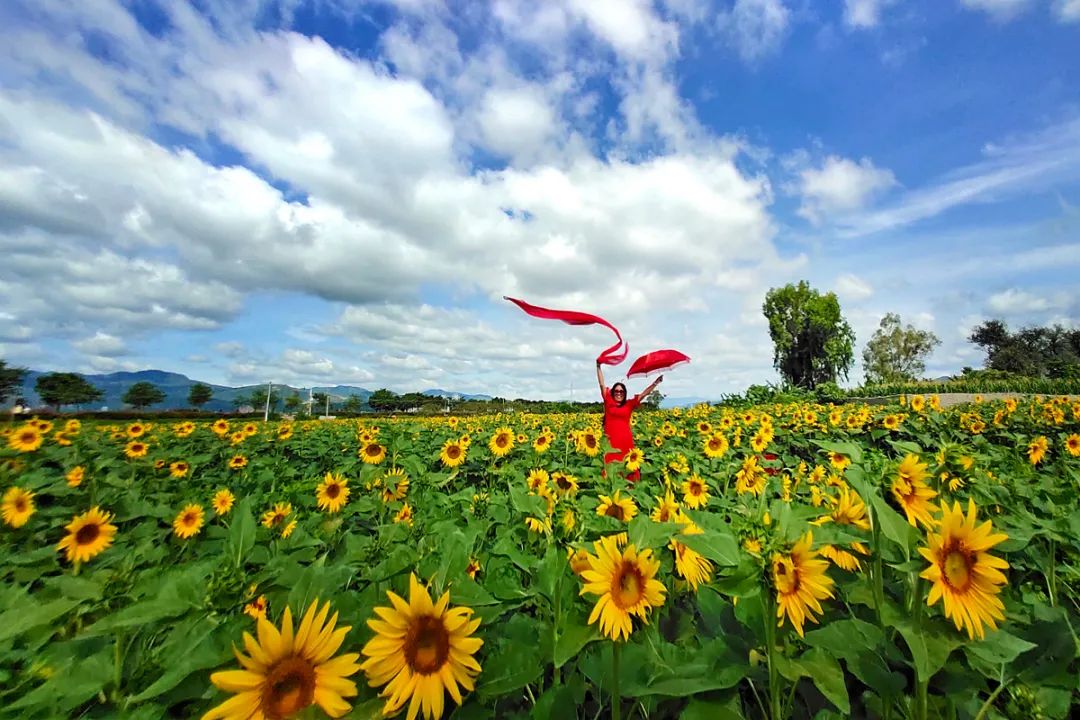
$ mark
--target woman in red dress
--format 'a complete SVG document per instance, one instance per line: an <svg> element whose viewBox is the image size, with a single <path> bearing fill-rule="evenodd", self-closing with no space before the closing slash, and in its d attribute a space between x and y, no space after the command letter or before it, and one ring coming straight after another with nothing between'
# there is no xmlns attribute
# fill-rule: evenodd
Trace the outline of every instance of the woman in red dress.
<svg viewBox="0 0 1080 720"><path fill-rule="evenodd" d="M662 374L641 393L628 400L625 384L616 382L610 389L605 386L601 362L596 362L597 376L604 404L603 430L610 444L616 450L605 455L605 463L622 461L628 451L635 446L630 424L631 414L639 405L643 397L647 397L663 379ZM640 477L640 472L635 470L626 477L631 482L636 482Z"/></svg>

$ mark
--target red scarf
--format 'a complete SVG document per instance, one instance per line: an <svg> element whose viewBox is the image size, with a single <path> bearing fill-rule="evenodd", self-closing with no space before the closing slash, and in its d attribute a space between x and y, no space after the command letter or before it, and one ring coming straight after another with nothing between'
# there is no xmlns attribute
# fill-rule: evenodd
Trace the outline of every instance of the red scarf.
<svg viewBox="0 0 1080 720"><path fill-rule="evenodd" d="M537 318L559 320L571 325L584 325L599 324L611 329L615 334L618 341L613 345L602 352L597 358L598 363L610 365L617 365L624 361L628 354L629 349L618 330L606 320L595 315L577 311L565 311L548 309L533 305L521 300L504 296L504 298L514 303L528 314Z"/></svg>

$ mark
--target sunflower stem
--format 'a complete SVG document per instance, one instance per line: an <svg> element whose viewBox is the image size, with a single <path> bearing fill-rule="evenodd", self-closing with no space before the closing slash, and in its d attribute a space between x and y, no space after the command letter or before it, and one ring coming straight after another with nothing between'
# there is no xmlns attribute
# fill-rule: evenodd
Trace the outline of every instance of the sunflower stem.
<svg viewBox="0 0 1080 720"><path fill-rule="evenodd" d="M928 698L928 680L925 680L920 677L917 681L914 718L916 720L927 720Z"/></svg>
<svg viewBox="0 0 1080 720"><path fill-rule="evenodd" d="M1056 580L1056 561L1055 557L1056 551L1056 544L1054 539L1049 539L1049 560L1050 568L1047 576L1048 592L1051 607L1056 607L1057 603Z"/></svg>
<svg viewBox="0 0 1080 720"><path fill-rule="evenodd" d="M620 674L620 665L621 645L619 641L613 641L612 668L613 673L612 686L612 705L611 714L612 720L620 720L621 716Z"/></svg>
<svg viewBox="0 0 1080 720"><path fill-rule="evenodd" d="M1008 683L1007 681L1001 680L996 688L988 697L979 710L974 719L975 720L983 720L986 716L998 696L1004 691Z"/></svg>
<svg viewBox="0 0 1080 720"><path fill-rule="evenodd" d="M881 533L879 520L872 504L867 503L870 507L872 530L873 553L874 553L872 578L874 603L879 624L884 630L885 625L883 617L884 603L883 574L883 565L881 551Z"/></svg>
<svg viewBox="0 0 1080 720"><path fill-rule="evenodd" d="M764 613L764 621L766 641L767 658L769 677L769 693L770 717L774 720L779 720L782 716L781 694L779 670L775 655L776 651L776 634L775 611L772 603L767 598L765 593L761 594Z"/></svg>

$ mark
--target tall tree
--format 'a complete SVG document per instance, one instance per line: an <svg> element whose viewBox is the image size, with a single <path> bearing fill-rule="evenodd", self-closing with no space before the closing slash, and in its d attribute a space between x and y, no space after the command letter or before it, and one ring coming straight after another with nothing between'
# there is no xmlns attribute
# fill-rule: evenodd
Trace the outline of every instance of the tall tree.
<svg viewBox="0 0 1080 720"><path fill-rule="evenodd" d="M18 395L18 389L21 385L26 374L26 370L21 368L7 367L5 360L0 360L0 403L2 403L9 397Z"/></svg>
<svg viewBox="0 0 1080 720"><path fill-rule="evenodd" d="M915 380L922 376L925 370L925 359L941 341L933 332L918 329L911 325L902 325L899 315L888 312L880 322L879 326L863 350L863 366L867 385Z"/></svg>
<svg viewBox="0 0 1080 720"><path fill-rule="evenodd" d="M156 386L149 382L142 381L131 385L121 398L122 402L132 406L137 410L141 410L152 405L158 404L164 401L166 397L165 393Z"/></svg>
<svg viewBox="0 0 1080 720"><path fill-rule="evenodd" d="M302 405L302 401L298 393L294 392L284 399L284 406L286 411L291 414L295 414Z"/></svg>
<svg viewBox="0 0 1080 720"><path fill-rule="evenodd" d="M854 359L854 332L842 315L837 297L833 292L823 294L810 287L806 280L768 291L762 310L769 324L770 335L774 344L774 366L786 381L796 386L809 389L826 382L836 382L839 377L846 378Z"/></svg>
<svg viewBox="0 0 1080 720"><path fill-rule="evenodd" d="M343 410L348 413L355 414L362 412L364 405L363 400L357 394L350 394L343 405Z"/></svg>
<svg viewBox="0 0 1080 720"><path fill-rule="evenodd" d="M195 383L190 387L188 397L188 403L195 408L200 408L211 400L213 396L213 389L209 386L203 383Z"/></svg>
<svg viewBox="0 0 1080 720"><path fill-rule="evenodd" d="M662 402L666 396L658 390L653 390L649 395L642 399L642 405L653 410L659 409Z"/></svg>
<svg viewBox="0 0 1080 720"><path fill-rule="evenodd" d="M987 352L986 368L1033 377L1063 378L1068 377L1080 377L1080 328L1067 329L1059 325L1048 327L1026 327L1011 333L1006 324L1000 320L992 319L975 328L969 337L971 342L981 347Z"/></svg>
<svg viewBox="0 0 1080 720"><path fill-rule="evenodd" d="M43 402L59 410L66 405L74 405L78 406L98 400L103 396L103 392L91 384L83 377L75 373L51 373L37 377L35 384L35 390Z"/></svg>
<svg viewBox="0 0 1080 720"><path fill-rule="evenodd" d="M386 388L382 388L375 391L368 399L368 405L374 410L384 412L398 410L399 402L399 396Z"/></svg>

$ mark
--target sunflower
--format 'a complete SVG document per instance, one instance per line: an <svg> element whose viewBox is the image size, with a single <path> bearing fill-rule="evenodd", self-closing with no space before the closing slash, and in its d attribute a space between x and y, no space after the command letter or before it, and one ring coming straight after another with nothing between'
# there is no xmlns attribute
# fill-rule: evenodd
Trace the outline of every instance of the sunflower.
<svg viewBox="0 0 1080 720"><path fill-rule="evenodd" d="M707 559L681 542L673 538L669 543L669 547L674 553L677 572L689 585L696 592L700 584L710 580L713 570L713 564ZM692 522L686 522L681 534L688 535L702 534L702 530Z"/></svg>
<svg viewBox="0 0 1080 720"><path fill-rule="evenodd" d="M249 603L244 606L244 613L257 620L266 618L266 613L268 606L268 601L264 595L260 595Z"/></svg>
<svg viewBox="0 0 1080 720"><path fill-rule="evenodd" d="M843 454L838 452L829 452L829 462L834 468L842 472L844 470L849 466L851 462L850 458Z"/></svg>
<svg viewBox="0 0 1080 720"><path fill-rule="evenodd" d="M65 476L68 486L73 487L78 487L83 482L85 475L85 471L83 466L77 466L69 471Z"/></svg>
<svg viewBox="0 0 1080 720"><path fill-rule="evenodd" d="M408 492L410 484L409 477L403 468L394 468L384 473L384 480L386 484L386 492L389 493L387 502L401 500L405 498Z"/></svg>
<svg viewBox="0 0 1080 720"><path fill-rule="evenodd" d="M292 507L290 503L282 502L274 504L273 508L265 512L262 517L262 523L264 527L272 528L283 524L286 519L292 512Z"/></svg>
<svg viewBox="0 0 1080 720"><path fill-rule="evenodd" d="M1004 620L1003 605L997 596L1007 579L1001 571L1009 568L1006 561L988 553L991 548L1008 539L1003 533L993 534L990 520L976 527L977 510L974 501L969 498L967 516L958 502L950 509L947 503L941 503L942 518L937 532L928 532L927 547L919 548L919 553L932 564L920 574L932 584L926 603L931 606L942 598L946 616L953 621L957 629L966 629L970 639L984 638L984 625L996 630L996 622Z"/></svg>
<svg viewBox="0 0 1080 720"><path fill-rule="evenodd" d="M159 459L154 462L154 470L160 470L166 468L167 464L164 459Z"/></svg>
<svg viewBox="0 0 1080 720"><path fill-rule="evenodd" d="M768 435L759 431L752 438L750 442L751 448L756 452L762 452L769 444Z"/></svg>
<svg viewBox="0 0 1080 720"><path fill-rule="evenodd" d="M579 486L576 477L562 472L556 471L551 474L550 478L557 493L562 497L572 497L578 492Z"/></svg>
<svg viewBox="0 0 1080 720"><path fill-rule="evenodd" d="M474 580L481 570L480 562L471 557L465 571L470 578Z"/></svg>
<svg viewBox="0 0 1080 720"><path fill-rule="evenodd" d="M146 430L146 425L136 422L128 425L126 429L126 435L132 439L138 438L145 434Z"/></svg>
<svg viewBox="0 0 1080 720"><path fill-rule="evenodd" d="M199 533L204 523L204 512L202 506L198 504L189 504L183 508L173 521L173 531L176 536L182 539L187 539Z"/></svg>
<svg viewBox="0 0 1080 720"><path fill-rule="evenodd" d="M591 565L589 560L590 556L587 550L583 548L575 549L567 547L568 561L573 572L580 577L584 571L590 569Z"/></svg>
<svg viewBox="0 0 1080 720"><path fill-rule="evenodd" d="M184 461L176 461L169 464L170 476L174 478L183 478L188 474L190 467L188 463Z"/></svg>
<svg viewBox="0 0 1080 720"><path fill-rule="evenodd" d="M542 520L534 517L527 517L525 520L525 524L530 532L538 534L550 534L552 530L551 521L546 519Z"/></svg>
<svg viewBox="0 0 1080 720"><path fill-rule="evenodd" d="M709 499L709 489L707 483L696 473L691 475L689 479L683 483L682 487L683 493L683 500L687 506L693 509L698 509L705 506Z"/></svg>
<svg viewBox="0 0 1080 720"><path fill-rule="evenodd" d="M628 497L620 498L620 491L616 490L612 496L600 495L599 498L601 502L598 506L596 511L597 515L606 516L611 517L624 522L629 522L636 515L638 511L637 507L632 498Z"/></svg>
<svg viewBox="0 0 1080 720"><path fill-rule="evenodd" d="M183 438L190 436L195 431L195 423L188 421L175 426L174 430L175 436Z"/></svg>
<svg viewBox="0 0 1080 720"><path fill-rule="evenodd" d="M148 451L148 447L147 443L138 440L134 440L126 444L125 451L125 455L130 459L145 457Z"/></svg>
<svg viewBox="0 0 1080 720"><path fill-rule="evenodd" d="M405 524L412 527L414 514L412 508L408 503L404 503L402 507L393 519L393 523Z"/></svg>
<svg viewBox="0 0 1080 720"><path fill-rule="evenodd" d="M55 442L60 446L66 447L72 445L72 441L67 434L61 431L57 431L53 437Z"/></svg>
<svg viewBox="0 0 1080 720"><path fill-rule="evenodd" d="M36 450L42 445L44 438L43 433L35 426L30 424L26 424L12 431L8 436L8 447L19 452L31 452Z"/></svg>
<svg viewBox="0 0 1080 720"><path fill-rule="evenodd" d="M359 455L364 464L377 465L384 461L386 457L386 451L385 447L377 442L366 442L359 452Z"/></svg>
<svg viewBox="0 0 1080 720"><path fill-rule="evenodd" d="M589 457L594 457L599 453L600 447L600 443L595 431L590 429L581 432L578 436L576 444L578 451L583 453Z"/></svg>
<svg viewBox="0 0 1080 720"><path fill-rule="evenodd" d="M248 423L243 427L242 431L245 436L249 437L253 436L258 433L258 426L253 423Z"/></svg>
<svg viewBox="0 0 1080 720"><path fill-rule="evenodd" d="M913 411L920 413L923 412L925 405L925 398L920 395L914 395L909 398L909 405Z"/></svg>
<svg viewBox="0 0 1080 720"><path fill-rule="evenodd" d="M0 510L4 523L14 528L22 527L35 512L35 506L33 501L34 493L18 487L11 487L4 493Z"/></svg>
<svg viewBox="0 0 1080 720"><path fill-rule="evenodd" d="M758 456L750 455L744 459L742 465L736 474L736 489L739 494L751 493L759 497L765 490L767 482L767 471L758 464Z"/></svg>
<svg viewBox="0 0 1080 720"><path fill-rule="evenodd" d="M1045 459L1049 446L1048 439L1044 436L1038 436L1029 443L1027 453L1029 461L1031 465L1037 465Z"/></svg>
<svg viewBox="0 0 1080 720"><path fill-rule="evenodd" d="M533 448L536 453L545 453L551 446L551 437L545 433L540 433L533 443Z"/></svg>
<svg viewBox="0 0 1080 720"><path fill-rule="evenodd" d="M514 446L515 440L513 431L506 427L498 428L489 441L488 445L490 450L495 457L502 457L510 453Z"/></svg>
<svg viewBox="0 0 1080 720"><path fill-rule="evenodd" d="M821 525L831 522L842 525L851 525L863 530L869 531L871 527L866 515L866 506L858 495L847 487L841 487L839 496L835 501L835 505L831 513L816 520L814 524Z"/></svg>
<svg viewBox="0 0 1080 720"><path fill-rule="evenodd" d="M238 454L233 456L228 462L228 467L233 470L238 470L244 468L248 463L246 456Z"/></svg>
<svg viewBox="0 0 1080 720"><path fill-rule="evenodd" d="M931 501L938 493L926 485L924 481L927 476L927 463L920 463L916 455L909 453L899 465L896 478L892 485L892 494L907 516L908 522L914 527L917 521L930 529L936 524L932 514L934 509Z"/></svg>
<svg viewBox="0 0 1080 720"><path fill-rule="evenodd" d="M644 458L644 452L635 446L625 453L624 461L626 468L631 472L639 470Z"/></svg>
<svg viewBox="0 0 1080 720"><path fill-rule="evenodd" d="M221 489L215 493L212 499L212 505L216 515L221 516L228 514L231 510L235 502L235 497L229 489Z"/></svg>
<svg viewBox="0 0 1080 720"><path fill-rule="evenodd" d="M663 498L657 497L657 504L654 508L650 516L655 522L673 522L678 519L680 511L680 505L675 499L671 490L669 488Z"/></svg>
<svg viewBox="0 0 1080 720"><path fill-rule="evenodd" d="M223 419L217 419L211 426L212 432L219 436L223 436L229 433L229 425L227 421Z"/></svg>
<svg viewBox="0 0 1080 720"><path fill-rule="evenodd" d="M317 488L316 494L318 507L325 510L329 513L335 513L341 510L346 503L350 493L346 480L341 474L327 472L323 481Z"/></svg>
<svg viewBox="0 0 1080 720"><path fill-rule="evenodd" d="M420 584L415 575L410 575L408 602L393 592L387 592L392 607L377 607L373 610L379 617L366 621L376 635L361 650L366 659L361 666L371 687L386 686L379 695L387 699L383 709L383 716L393 715L408 705L406 720L412 720L421 713L427 718L439 718L443 715L446 692L459 706L462 701L462 690L473 691L475 678L482 669L473 657L483 644L483 640L473 636L480 624L469 607L449 607L449 590L433 603L427 589Z"/></svg>
<svg viewBox="0 0 1080 720"><path fill-rule="evenodd" d="M720 458L729 450L729 444L727 438L722 434L718 432L708 437L704 442L704 454L710 458Z"/></svg>
<svg viewBox="0 0 1080 720"><path fill-rule="evenodd" d="M1068 436L1065 441L1066 448L1070 455L1075 457L1080 455L1080 434L1075 434L1075 433Z"/></svg>
<svg viewBox="0 0 1080 720"><path fill-rule="evenodd" d="M444 444L440 453L440 460L445 467L453 468L462 464L466 458L466 452L465 448L460 441L447 440Z"/></svg>
<svg viewBox="0 0 1080 720"><path fill-rule="evenodd" d="M66 527L68 533L57 546L57 550L64 550L68 561L79 563L90 560L112 544L117 530L116 526L111 524L112 514L103 511L96 506L85 513L76 516Z"/></svg>
<svg viewBox="0 0 1080 720"><path fill-rule="evenodd" d="M696 426L699 433L703 435L709 435L712 431L712 427L710 423L706 421L699 421Z"/></svg>
<svg viewBox="0 0 1080 720"><path fill-rule="evenodd" d="M297 520L293 519L284 526L281 531L281 539L287 539L293 533L297 526Z"/></svg>
<svg viewBox="0 0 1080 720"><path fill-rule="evenodd" d="M891 431L894 431L898 429L900 424L900 419L898 415L890 414L885 417L882 421L883 427Z"/></svg>
<svg viewBox="0 0 1080 720"><path fill-rule="evenodd" d="M655 577L660 565L649 548L638 552L633 544L620 551L618 539L613 535L594 542L595 555L588 554L589 568L580 573L584 583L580 593L596 595L598 599L589 617L588 624L599 622L601 632L612 640L628 639L633 629L631 615L635 615L647 623L647 610L664 605L666 589Z"/></svg>
<svg viewBox="0 0 1080 720"><path fill-rule="evenodd" d="M295 632L290 608L286 607L280 630L264 617L257 619L257 640L249 633L244 632L243 641L248 654L233 650L243 669L217 672L211 675L211 682L220 689L236 695L203 715L202 720L247 720L251 718L278 720L294 716L315 703L331 718L338 718L349 712L352 706L343 698L356 696L356 685L347 678L359 670L358 653L345 654L332 659L351 627L336 628L337 612L326 622L331 607L327 602L320 611L316 600L309 607Z"/></svg>
<svg viewBox="0 0 1080 720"><path fill-rule="evenodd" d="M238 445L245 441L248 437L242 429L231 433L229 437L230 437L230 443L233 445Z"/></svg>
<svg viewBox="0 0 1080 720"><path fill-rule="evenodd" d="M861 561L858 556L842 548L839 548L832 545L824 545L819 548L820 554L828 559L843 570L854 572L861 569ZM861 555L869 555L869 550L862 543L854 542L849 546Z"/></svg>
<svg viewBox="0 0 1080 720"><path fill-rule="evenodd" d="M542 469L533 469L526 478L527 486L532 493L541 493L546 489L550 479L548 472Z"/></svg>
<svg viewBox="0 0 1080 720"><path fill-rule="evenodd" d="M755 555L760 555L762 551L762 544L760 538L751 537L744 539L743 548L749 553Z"/></svg>
<svg viewBox="0 0 1080 720"><path fill-rule="evenodd" d="M278 427L276 435L278 441L284 441L290 439L293 434L293 428L291 424L284 424Z"/></svg>
<svg viewBox="0 0 1080 720"><path fill-rule="evenodd" d="M560 524L565 532L568 533L572 532L577 523L577 517L573 509L568 508L564 512L561 518Z"/></svg>
<svg viewBox="0 0 1080 720"><path fill-rule="evenodd" d="M812 550L812 533L808 532L785 554L775 553L772 560L773 583L777 596L777 606L778 628L787 616L801 638L804 634L803 627L805 619L817 624L815 613L824 613L818 600L833 597L832 587L833 581L826 573L829 563L825 560L818 559L818 553Z"/></svg>
<svg viewBox="0 0 1080 720"><path fill-rule="evenodd" d="M81 422L77 419L69 419L64 426L64 433L71 435L75 435L79 433L81 429Z"/></svg>

